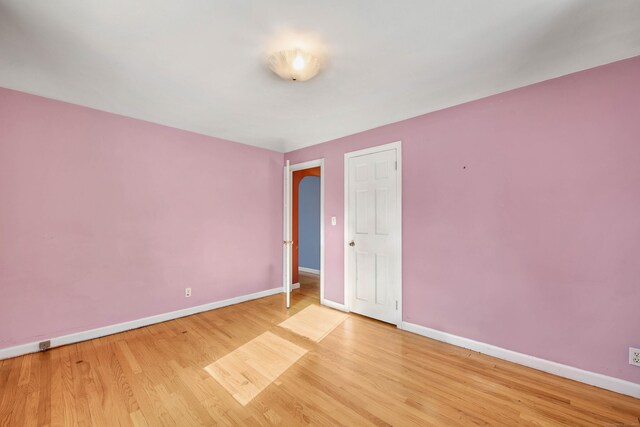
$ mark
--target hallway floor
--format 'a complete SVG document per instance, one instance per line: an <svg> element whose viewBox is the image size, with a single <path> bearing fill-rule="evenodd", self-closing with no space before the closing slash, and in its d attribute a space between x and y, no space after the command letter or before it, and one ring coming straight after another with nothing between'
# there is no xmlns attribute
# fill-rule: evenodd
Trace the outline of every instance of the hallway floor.
<svg viewBox="0 0 640 427"><path fill-rule="evenodd" d="M313 274L303 272L299 272L299 276L300 288L292 290L292 301L306 301L311 303L320 304L320 276Z"/></svg>

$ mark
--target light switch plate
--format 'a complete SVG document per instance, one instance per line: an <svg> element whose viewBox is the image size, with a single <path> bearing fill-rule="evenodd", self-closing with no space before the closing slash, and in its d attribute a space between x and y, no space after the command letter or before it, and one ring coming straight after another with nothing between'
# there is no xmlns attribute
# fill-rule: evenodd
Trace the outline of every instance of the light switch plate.
<svg viewBox="0 0 640 427"><path fill-rule="evenodd" d="M331 218L331 225L334 226L337 224L337 221L335 216L334 216L332 217Z"/></svg>

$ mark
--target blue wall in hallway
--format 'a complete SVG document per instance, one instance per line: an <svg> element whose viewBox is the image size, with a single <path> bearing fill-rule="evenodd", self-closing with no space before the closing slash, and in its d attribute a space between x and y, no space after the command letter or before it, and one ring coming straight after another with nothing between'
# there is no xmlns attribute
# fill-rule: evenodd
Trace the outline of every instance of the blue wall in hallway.
<svg viewBox="0 0 640 427"><path fill-rule="evenodd" d="M320 177L311 176L307 176L300 182L298 199L299 205L299 267L304 267L320 270Z"/></svg>

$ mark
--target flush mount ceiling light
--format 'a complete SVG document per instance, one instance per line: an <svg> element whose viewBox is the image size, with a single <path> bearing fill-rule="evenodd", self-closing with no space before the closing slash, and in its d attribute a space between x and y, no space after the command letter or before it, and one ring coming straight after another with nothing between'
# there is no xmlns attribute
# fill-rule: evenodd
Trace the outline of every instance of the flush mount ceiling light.
<svg viewBox="0 0 640 427"><path fill-rule="evenodd" d="M306 81L317 75L320 69L320 63L319 58L308 52L301 49L293 49L276 52L268 58L269 68L280 77L285 80L298 81Z"/></svg>

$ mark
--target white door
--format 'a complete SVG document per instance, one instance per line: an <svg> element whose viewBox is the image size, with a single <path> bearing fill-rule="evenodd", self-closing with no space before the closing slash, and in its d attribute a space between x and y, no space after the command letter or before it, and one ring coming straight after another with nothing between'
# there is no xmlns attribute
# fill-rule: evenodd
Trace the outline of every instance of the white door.
<svg viewBox="0 0 640 427"><path fill-rule="evenodd" d="M292 251L291 220L291 178L290 163L288 159L284 168L284 210L283 215L284 219L283 224L283 286L286 297L286 307L290 309L291 299L292 279L291 275L292 271L291 262Z"/></svg>
<svg viewBox="0 0 640 427"><path fill-rule="evenodd" d="M348 210L347 215L347 276L351 311L386 322L399 324L401 320L400 308L401 298L401 219L398 163L399 147L361 155L355 153L347 154L347 185Z"/></svg>

